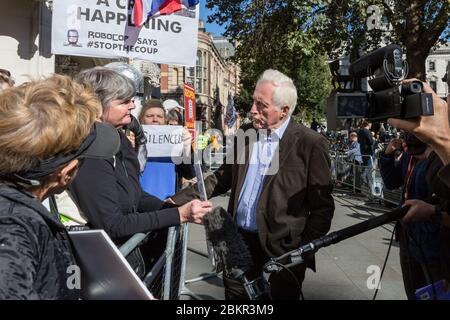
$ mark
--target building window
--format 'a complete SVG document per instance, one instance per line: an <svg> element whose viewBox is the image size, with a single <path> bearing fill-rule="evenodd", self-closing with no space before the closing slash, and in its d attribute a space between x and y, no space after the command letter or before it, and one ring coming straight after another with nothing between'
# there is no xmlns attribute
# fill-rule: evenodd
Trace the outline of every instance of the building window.
<svg viewBox="0 0 450 320"><path fill-rule="evenodd" d="M207 61L207 53L205 53L207 52L203 53L203 57L202 72L202 78L206 78L207 77L206 73L207 69L206 71Z"/></svg>
<svg viewBox="0 0 450 320"><path fill-rule="evenodd" d="M197 77L196 80L196 84L195 88L197 93L201 93L203 92L202 88L202 84L201 79Z"/></svg>
<svg viewBox="0 0 450 320"><path fill-rule="evenodd" d="M429 61L429 71L435 71L435 61Z"/></svg>
<svg viewBox="0 0 450 320"><path fill-rule="evenodd" d="M207 87L207 54L200 51L197 51L197 56L195 74L195 80L196 92L199 93L206 93Z"/></svg>
<svg viewBox="0 0 450 320"><path fill-rule="evenodd" d="M202 76L202 69L203 61L202 52L200 51L197 52L196 69L196 77L198 78Z"/></svg>
<svg viewBox="0 0 450 320"><path fill-rule="evenodd" d="M436 81L430 81L429 83L431 88L432 88L435 93L437 90L437 85Z"/></svg>
<svg viewBox="0 0 450 320"><path fill-rule="evenodd" d="M189 67L191 68L187 68L186 73L186 83L192 85L190 86L194 86L195 72L195 67Z"/></svg>
<svg viewBox="0 0 450 320"><path fill-rule="evenodd" d="M201 121L203 116L203 108L201 104L197 103L196 106L196 121ZM206 120L206 116L205 119L203 120Z"/></svg>
<svg viewBox="0 0 450 320"><path fill-rule="evenodd" d="M174 68L173 71L173 78L175 79L173 79L176 86L177 88L179 85L180 80L179 77L179 72L178 68Z"/></svg>

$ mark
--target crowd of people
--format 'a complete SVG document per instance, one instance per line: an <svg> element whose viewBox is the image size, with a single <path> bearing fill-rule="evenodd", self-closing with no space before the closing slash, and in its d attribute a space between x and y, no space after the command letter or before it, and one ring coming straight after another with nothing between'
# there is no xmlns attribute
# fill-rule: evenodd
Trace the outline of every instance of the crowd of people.
<svg viewBox="0 0 450 320"><path fill-rule="evenodd" d="M95 67L81 72L72 79L66 76L54 75L42 80L27 82L16 87L9 71L0 68L0 299L78 299L80 292L67 287L67 268L77 263L66 229L57 216L41 204L43 200L67 189L90 228L103 229L118 246L136 233L153 231L157 234L164 234L168 227L188 222L200 223L212 209L210 201L201 201L197 184L190 185L167 199L159 199L143 190L139 180L142 169L138 159L136 137L127 137L126 132L132 122L136 87L125 75L106 67ZM256 131L256 141L233 145L236 149L218 170L204 179L207 198L230 192L228 210L250 252L253 265L247 273L249 280L258 277L264 264L274 257L280 256L328 233L335 209L332 193L333 186L328 141L318 131L320 126L316 120L313 130L295 122L291 117L297 104L297 89L291 78L278 71L269 69L261 75L255 86L251 110L252 122L242 125L243 132ZM423 90L433 95L434 115L410 120L388 119L389 126L406 131L404 136L388 135L384 126L373 136L369 121L361 121L360 128L349 132L347 160L370 167L377 142L385 141L387 136L394 137L381 149L380 168L386 186L393 188L403 187L401 205L409 206L409 211L397 226L403 277L408 298L413 299L415 290L434 280L449 279L450 253L450 201L450 129L447 103L440 99L426 83ZM272 299L299 299L306 268L315 269L315 260L312 254L304 263L284 269L270 278ZM180 107L175 101L145 101L137 120L142 125L183 125ZM161 243L155 237L135 251L130 263L143 260L148 264L161 250ZM230 299L249 299L240 281L224 274L225 298ZM184 153L192 153L192 141L186 129L183 135ZM186 180L193 177L192 170L185 170Z"/></svg>
<svg viewBox="0 0 450 320"><path fill-rule="evenodd" d="M136 233L160 229L186 222L202 223L202 217L212 209L211 202L194 200L177 207L144 192L139 182L140 169L136 153L122 128L132 122L131 111L134 107L135 87L128 78L115 71L102 67L82 71L73 79L56 75L40 81L26 83L20 86L2 91L0 97L0 111L2 118L0 129L2 162L6 165L0 171L2 206L0 221L0 267L2 271L0 278L0 298L15 298L64 299L76 296L76 292L69 292L66 287L67 267L75 264L67 233L57 217L49 213L40 202L46 198L67 188L91 228L104 229L117 245ZM108 139L95 143L95 133L99 133L100 124L113 132ZM108 141L114 138L114 152L108 152ZM97 147L98 154L90 152L89 145ZM91 127L95 129L94 134L88 135ZM15 252L23 252L19 257Z"/></svg>

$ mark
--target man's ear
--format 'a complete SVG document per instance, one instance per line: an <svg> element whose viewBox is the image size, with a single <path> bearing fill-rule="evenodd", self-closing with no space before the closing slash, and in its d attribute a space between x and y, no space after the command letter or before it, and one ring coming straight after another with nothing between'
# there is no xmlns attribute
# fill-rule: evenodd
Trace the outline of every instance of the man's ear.
<svg viewBox="0 0 450 320"><path fill-rule="evenodd" d="M76 160L72 160L65 165L65 166L61 168L56 172L58 179L59 183L63 185L67 185L75 175L77 171L78 167L79 160L75 159Z"/></svg>
<svg viewBox="0 0 450 320"><path fill-rule="evenodd" d="M282 107L281 108L282 113L284 119L286 117L289 115L289 110L291 109L287 106L284 106Z"/></svg>

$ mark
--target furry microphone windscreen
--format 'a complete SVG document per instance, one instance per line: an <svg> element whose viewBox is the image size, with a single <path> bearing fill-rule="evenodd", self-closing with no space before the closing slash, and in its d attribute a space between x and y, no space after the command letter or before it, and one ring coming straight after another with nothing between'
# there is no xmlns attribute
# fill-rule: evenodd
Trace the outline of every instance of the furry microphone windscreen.
<svg viewBox="0 0 450 320"><path fill-rule="evenodd" d="M240 277L252 267L252 258L247 246L237 228L235 223L227 211L220 207L215 207L213 211L205 216L203 221L205 227L207 240L211 243L218 261L221 265L225 276L236 279Z"/></svg>

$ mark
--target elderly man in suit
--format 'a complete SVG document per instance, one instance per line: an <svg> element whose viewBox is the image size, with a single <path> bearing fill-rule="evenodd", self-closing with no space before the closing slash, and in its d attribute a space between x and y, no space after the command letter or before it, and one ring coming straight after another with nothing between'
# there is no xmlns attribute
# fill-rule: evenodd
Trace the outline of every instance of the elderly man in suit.
<svg viewBox="0 0 450 320"><path fill-rule="evenodd" d="M222 166L205 180L207 196L212 197L225 193L231 189L228 211L235 221L251 253L254 266L247 276L251 278L260 276L263 265L272 257L277 257L325 234L329 231L334 211L334 202L331 194L332 190L327 140L316 132L290 119L297 102L296 87L290 78L276 70L266 70L258 80L253 96L253 104L251 110L253 122L245 125L239 130L236 140L244 134L248 139L240 139L242 143L236 143ZM276 299L299 299L306 266L315 269L314 257L312 255L306 262L275 274L270 277L272 297ZM240 282L224 276L225 295L227 299L244 299L248 298ZM198 196L195 185L176 194L172 199L176 204L182 204Z"/></svg>

